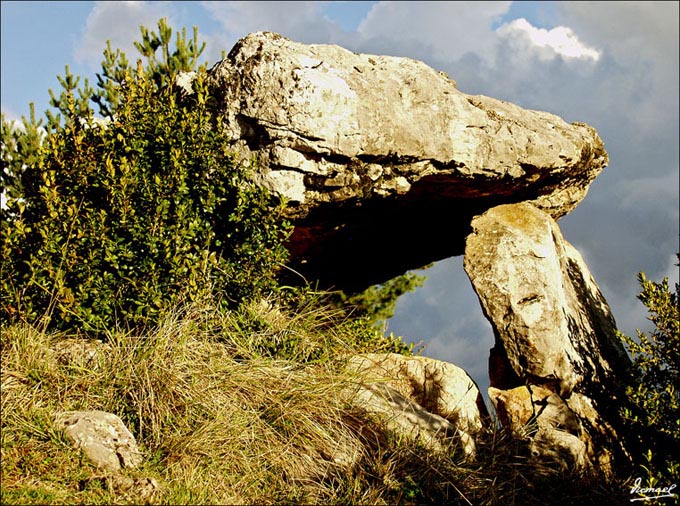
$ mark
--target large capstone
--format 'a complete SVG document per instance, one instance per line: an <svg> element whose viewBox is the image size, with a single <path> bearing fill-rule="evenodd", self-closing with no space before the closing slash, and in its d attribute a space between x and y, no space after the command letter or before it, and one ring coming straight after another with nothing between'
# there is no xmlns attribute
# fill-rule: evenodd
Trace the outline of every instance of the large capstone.
<svg viewBox="0 0 680 506"><path fill-rule="evenodd" d="M595 129L581 123L569 124L551 113L527 110L501 100L462 93L451 78L419 61L406 58L358 54L334 45L301 45L274 33L258 32L241 39L225 59L209 71L208 81L225 121L225 131L244 160L259 159L257 181L288 199L287 215L296 227L290 241L293 268L322 284L354 291L442 258L462 254L472 218L499 204L527 201L556 218L568 213L583 199L590 184L609 160Z"/></svg>

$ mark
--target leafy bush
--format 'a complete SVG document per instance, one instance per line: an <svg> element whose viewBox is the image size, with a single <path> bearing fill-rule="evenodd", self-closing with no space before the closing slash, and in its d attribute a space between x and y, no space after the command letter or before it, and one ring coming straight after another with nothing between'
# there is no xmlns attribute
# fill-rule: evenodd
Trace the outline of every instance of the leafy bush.
<svg viewBox="0 0 680 506"><path fill-rule="evenodd" d="M20 128L2 118L2 184L8 201L2 211L0 286L0 316L5 323L20 320L34 322L48 315L50 327L99 330L119 324L135 326L156 322L163 310L179 302L191 302L207 295L220 298L229 307L274 288L276 269L287 257L283 244L289 227L280 218L280 204L248 179L249 165L237 162L220 130L220 119L213 109L204 78L204 66L198 69L191 94L185 96L173 84L179 73L194 70L204 45L199 47L196 28L190 41L183 30L172 48L172 29L161 19L158 34L142 28L142 42L135 44L147 62L133 69L122 52L106 48L96 91L67 70L59 79L63 90L58 98L49 90L56 113L48 111L46 126L31 113ZM96 117L90 102L98 104L100 117Z"/></svg>
<svg viewBox="0 0 680 506"><path fill-rule="evenodd" d="M633 357L634 373L626 392L635 407L624 410L624 415L629 422L631 430L637 437L640 448L638 458L647 470L651 482L649 486L655 486L654 481L665 477L677 481L680 476L680 463L678 459L680 448L680 334L679 296L680 286L676 283L674 294L670 290L667 277L658 283L647 279L643 272L637 276L642 289L638 297L650 312L650 320L656 327L649 335L637 330L637 340L619 332L619 336Z"/></svg>

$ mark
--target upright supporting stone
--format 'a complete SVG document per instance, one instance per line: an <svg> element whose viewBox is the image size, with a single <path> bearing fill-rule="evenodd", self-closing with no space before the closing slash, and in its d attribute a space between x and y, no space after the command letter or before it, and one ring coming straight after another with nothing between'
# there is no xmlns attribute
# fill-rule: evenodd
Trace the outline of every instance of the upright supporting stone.
<svg viewBox="0 0 680 506"><path fill-rule="evenodd" d="M562 426L559 421L542 421L538 426L544 430L533 439L532 447L544 455L554 452L555 441L565 441L556 433L545 433L550 428L576 436L585 445L589 467L606 471L611 470L612 459L625 461L628 457L620 429L622 422L619 411L626 394L620 380L626 377L630 362L616 335L616 325L607 303L578 252L563 237L555 221L546 213L527 203L496 206L472 221L473 231L466 240L464 267L480 300L484 312L494 328L496 342L490 362L491 398L507 420L527 422L519 411L530 409L540 421L540 412L551 405L560 407L562 420L572 412L579 423ZM569 460L581 463L581 444L573 446Z"/></svg>

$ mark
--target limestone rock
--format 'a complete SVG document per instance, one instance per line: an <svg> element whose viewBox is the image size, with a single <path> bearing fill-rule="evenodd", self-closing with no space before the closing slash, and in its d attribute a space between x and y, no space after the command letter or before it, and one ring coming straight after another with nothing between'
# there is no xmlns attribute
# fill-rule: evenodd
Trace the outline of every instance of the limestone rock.
<svg viewBox="0 0 680 506"><path fill-rule="evenodd" d="M370 413L380 415L387 424L387 428L394 433L420 441L435 451L443 451L443 441L460 440L465 453L470 456L475 456L475 442L466 432L458 432L455 425L448 420L438 415L431 413L409 398L405 397L394 388L387 385L378 383L359 387L355 399L358 406Z"/></svg>
<svg viewBox="0 0 680 506"><path fill-rule="evenodd" d="M186 72L180 71L175 78L174 85L175 89L177 89L182 97L190 96L194 94L193 83L196 78L197 74L195 71Z"/></svg>
<svg viewBox="0 0 680 506"><path fill-rule="evenodd" d="M526 110L496 99L462 93L448 76L412 59L354 53L337 46L299 44L273 33L257 32L239 40L226 59L210 69L207 81L225 118L226 134L244 159L259 158L258 182L289 199L287 213L296 226L290 244L295 267L328 285L358 288L385 280L408 269L461 253L471 218L489 208L505 202L530 201L556 218L572 210L584 197L591 182L609 160L595 129L580 123L569 124L551 113ZM391 244L397 235L402 242L387 255L366 255Z"/></svg>
<svg viewBox="0 0 680 506"><path fill-rule="evenodd" d="M567 472L584 474L594 472L589 458L587 444L576 435L557 429L546 427L539 427L532 439L530 446L532 457L546 469L563 473Z"/></svg>
<svg viewBox="0 0 680 506"><path fill-rule="evenodd" d="M538 427L553 427L577 435L581 432L580 421L563 400L555 393L543 387L535 385L528 385L506 390L501 390L494 387L489 387L489 397L497 411L500 421L505 425L518 432L531 423L535 423Z"/></svg>
<svg viewBox="0 0 680 506"><path fill-rule="evenodd" d="M530 450L533 457L541 459L546 466L562 472L577 470L585 472L590 471L589 448L592 456L592 443L587 435L582 432L579 418L558 395L543 387L529 385L506 390L502 390L492 387L488 389L489 397L494 406L502 424L512 430L518 437L531 439Z"/></svg>
<svg viewBox="0 0 680 506"><path fill-rule="evenodd" d="M452 439L459 440L466 454L471 457L475 455L475 435L484 428L488 414L477 386L467 373L455 365L426 357L407 357L393 353L360 355L351 358L348 367L359 376L361 383L356 400L368 411L387 416L389 427L397 432L421 438L432 447L440 448L440 440Z"/></svg>
<svg viewBox="0 0 680 506"><path fill-rule="evenodd" d="M138 448L135 438L123 423L117 415L101 411L68 411L57 414L56 419L57 426L64 430L66 437L79 447L94 464L105 470L113 472L126 468L136 468L142 461L141 453Z"/></svg>
<svg viewBox="0 0 680 506"><path fill-rule="evenodd" d="M595 462L609 462L611 452L624 459L626 453L617 431L621 424L619 408L626 397L619 379L627 374L630 362L615 333L616 325L606 302L579 253L563 238L558 226L550 216L529 203L497 206L472 221L473 232L467 239L464 266L496 335L496 347L491 363L505 364L503 374L490 373L493 387L508 390L525 384L542 386L559 396L579 419L585 444L592 438Z"/></svg>

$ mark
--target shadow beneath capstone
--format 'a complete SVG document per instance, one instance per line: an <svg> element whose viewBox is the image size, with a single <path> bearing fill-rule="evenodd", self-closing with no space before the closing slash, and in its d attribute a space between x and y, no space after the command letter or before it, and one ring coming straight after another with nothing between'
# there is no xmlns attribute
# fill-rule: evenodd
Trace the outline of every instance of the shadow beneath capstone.
<svg viewBox="0 0 680 506"><path fill-rule="evenodd" d="M373 285L385 282L406 272L449 257L463 254L467 235L471 232L471 220L491 207L512 201L524 200L525 196L503 197L488 197L448 199L431 185L421 188L415 186L406 196L383 200L350 201L317 207L304 218L296 220L294 230L287 244L290 254L289 267L323 289L339 289L349 293L357 293ZM284 281L294 284L300 283L300 277L294 273L284 274Z"/></svg>

